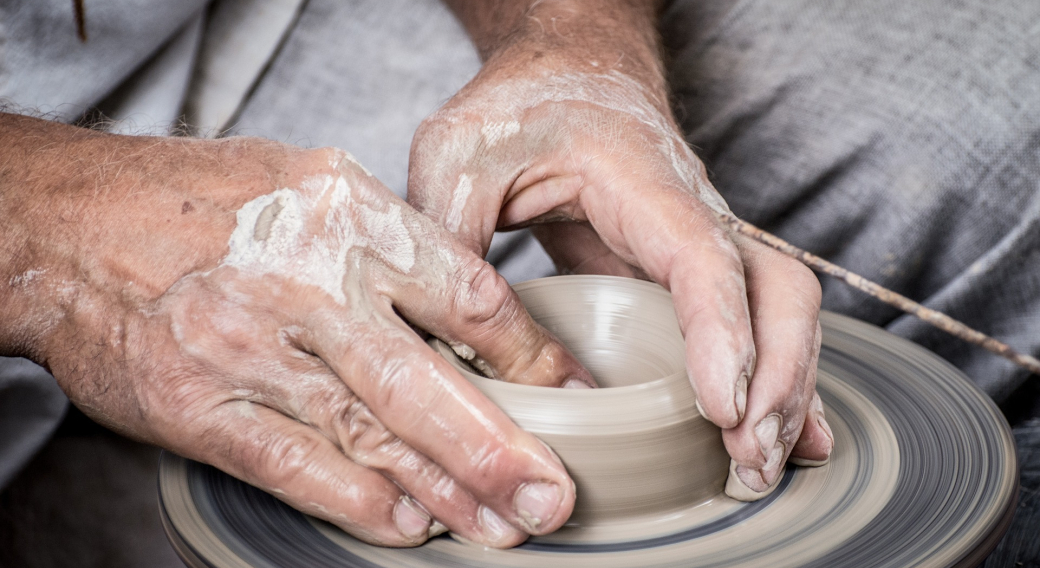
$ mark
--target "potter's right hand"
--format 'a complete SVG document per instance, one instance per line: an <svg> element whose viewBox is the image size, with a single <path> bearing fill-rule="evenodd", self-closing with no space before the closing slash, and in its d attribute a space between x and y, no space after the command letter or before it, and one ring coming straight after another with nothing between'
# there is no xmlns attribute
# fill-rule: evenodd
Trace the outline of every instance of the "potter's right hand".
<svg viewBox="0 0 1040 568"><path fill-rule="evenodd" d="M826 462L834 444L815 385L820 342L820 287L815 275L799 262L730 230L722 220L733 217L672 117L656 32L658 2L654 0L449 0L485 60L481 71L443 107L424 121L412 141L408 200L450 230L474 252L485 252L495 231L530 226L561 269L571 272L645 277L670 290L686 344L687 371L703 415L719 426L733 463L726 493L746 501L761 498L777 485L788 457L807 465Z"/></svg>
<svg viewBox="0 0 1040 568"><path fill-rule="evenodd" d="M306 150L253 138L212 141L111 136L12 115L0 115L0 220L0 276L10 285L0 290L0 352L27 356L50 369L72 401L91 417L127 435L213 465L267 491L300 510L329 521L367 542L393 546L414 546L446 528L467 539L501 548L559 528L572 511L575 487L551 450L520 429L428 347L406 321L455 344L460 352L477 354L507 380L560 386L568 381L591 382L586 370L528 316L507 284L488 264L400 200L348 156L339 150Z"/></svg>

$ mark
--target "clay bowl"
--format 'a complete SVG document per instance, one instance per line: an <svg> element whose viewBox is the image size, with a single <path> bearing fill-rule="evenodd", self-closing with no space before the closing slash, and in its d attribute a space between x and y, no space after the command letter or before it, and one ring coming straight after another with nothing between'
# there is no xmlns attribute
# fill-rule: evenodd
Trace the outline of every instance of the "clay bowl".
<svg viewBox="0 0 1040 568"><path fill-rule="evenodd" d="M684 345L669 293L658 285L638 280L601 276L561 276L524 282L514 287L532 317L562 341L592 373L601 389L559 389L513 384L489 379L479 374L443 342L431 339L431 345L520 426L539 437L557 452L577 485L577 499L573 516L555 538L583 541L625 532L627 527L649 527L682 515L722 493L730 464L717 427L705 420L696 409L694 393L685 374Z"/></svg>

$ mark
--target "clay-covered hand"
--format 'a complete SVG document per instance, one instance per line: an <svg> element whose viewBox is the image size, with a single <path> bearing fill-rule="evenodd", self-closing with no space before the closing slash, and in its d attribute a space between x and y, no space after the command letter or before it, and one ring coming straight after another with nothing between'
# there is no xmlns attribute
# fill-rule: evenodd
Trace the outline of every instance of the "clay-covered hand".
<svg viewBox="0 0 1040 568"><path fill-rule="evenodd" d="M532 4L518 13L501 4L493 17L483 13L484 7L453 3L486 59L483 69L468 85L421 125L413 140L409 185L409 202L444 226L476 253L485 253L494 231L530 226L562 271L648 277L671 290L687 346L688 371L704 416L720 426L733 463L727 491L737 498L757 499L774 487L789 456L809 465L827 460L834 442L814 386L820 345L820 287L814 275L798 262L729 231L718 216L729 208L707 179L704 166L690 150L671 115L654 38L654 11L650 3L573 0Z"/></svg>
<svg viewBox="0 0 1040 568"><path fill-rule="evenodd" d="M574 487L563 466L545 445L520 429L428 347L408 322L452 343L462 355L478 356L506 380L555 386L592 381L576 360L530 319L509 286L487 263L398 198L341 150L304 150L258 139L198 140L115 137L18 117L0 116L0 136L11 150L1 168L4 240L0 251L11 285L0 297L0 344L5 352L24 354L47 366L75 404L93 418L121 432L215 466L369 542L393 546L414 546L447 528L463 538L493 546L510 546L560 527L573 509Z"/></svg>

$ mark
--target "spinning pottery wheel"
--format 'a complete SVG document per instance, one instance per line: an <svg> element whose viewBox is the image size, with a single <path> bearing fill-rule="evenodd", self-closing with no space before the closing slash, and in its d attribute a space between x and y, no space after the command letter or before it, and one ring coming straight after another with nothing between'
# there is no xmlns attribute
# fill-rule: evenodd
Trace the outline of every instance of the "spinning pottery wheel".
<svg viewBox="0 0 1040 568"><path fill-rule="evenodd" d="M827 312L821 316L824 334L817 387L836 441L829 464L815 469L789 466L774 494L754 503L740 503L721 494L728 463L716 429L697 415L682 367L683 349L668 294L654 284L617 278L574 276L526 282L516 288L534 317L564 341L607 388L592 391L548 389L498 383L467 372L467 376L519 424L554 447L576 480L578 499L573 518L563 529L509 550L489 550L441 536L415 549L388 549L363 544L328 524L303 515L265 493L209 467L166 453L161 462L159 485L163 523L175 548L190 567L478 567L853 566L975 566L995 547L1012 517L1017 495L1017 469L1012 436L997 407L953 367L926 350L872 326ZM467 368L446 345L432 344L461 370Z"/></svg>

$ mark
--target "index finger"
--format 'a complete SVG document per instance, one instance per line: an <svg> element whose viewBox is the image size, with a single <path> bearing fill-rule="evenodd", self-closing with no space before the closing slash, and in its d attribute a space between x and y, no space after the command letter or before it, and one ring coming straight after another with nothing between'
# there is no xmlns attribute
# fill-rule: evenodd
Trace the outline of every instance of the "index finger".
<svg viewBox="0 0 1040 568"><path fill-rule="evenodd" d="M511 525L529 534L545 534L558 528L569 518L574 502L574 486L563 467L543 443L517 426L395 316L388 305L373 309L373 317L367 321L348 324L350 318L332 311L315 315L309 326L314 334L308 347L321 357L387 428L402 440L438 464L478 500Z"/></svg>
<svg viewBox="0 0 1040 568"><path fill-rule="evenodd" d="M630 195L614 195L612 200L624 203L624 213L617 215L616 226L596 227L611 247L643 268L650 277L671 291L681 329L685 338L687 368L690 380L697 394L698 407L704 416L722 428L733 428L742 420L746 407L749 378L753 375L756 359L742 260L736 247L710 211L692 195L666 187L643 187L637 200ZM595 226L598 215L589 215Z"/></svg>
<svg viewBox="0 0 1040 568"><path fill-rule="evenodd" d="M403 203L393 203L396 198L387 190L377 198L391 200L395 227L363 227L389 243L378 247L365 260L377 260L366 264L374 274L373 289L391 300L394 307L409 321L449 343L459 355L493 378L519 383L543 386L592 387L595 383L591 375L570 351L548 331L533 320L505 279L472 248L429 218ZM361 195L364 200L378 188L368 187Z"/></svg>

